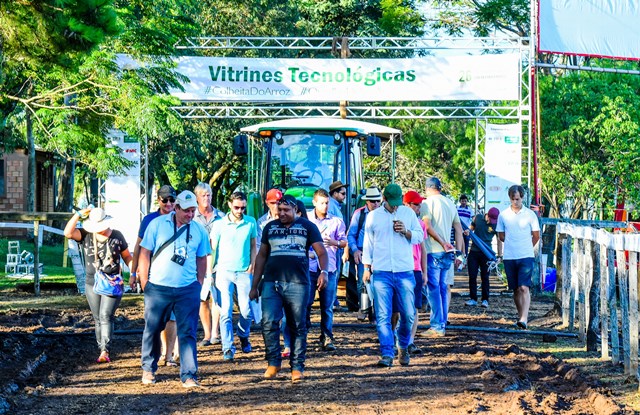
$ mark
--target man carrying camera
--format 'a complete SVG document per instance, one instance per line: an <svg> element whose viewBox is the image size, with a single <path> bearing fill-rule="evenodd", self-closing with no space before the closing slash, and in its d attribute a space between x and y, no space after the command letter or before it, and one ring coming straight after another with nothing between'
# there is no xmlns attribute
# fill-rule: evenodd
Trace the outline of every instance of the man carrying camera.
<svg viewBox="0 0 640 415"><path fill-rule="evenodd" d="M211 250L208 236L204 226L192 221L197 207L197 200L195 194L189 191L184 191L176 197L175 212L155 218L148 226L141 244L138 272L140 283L144 291L145 317L145 325L142 342L141 356L143 373L142 384L152 384L156 382L155 374L161 352L160 347L160 335L173 311L176 317L179 348L181 360L180 375L183 387L187 388L200 386L197 382L197 364L196 341L200 293L206 270L206 258Z"/></svg>

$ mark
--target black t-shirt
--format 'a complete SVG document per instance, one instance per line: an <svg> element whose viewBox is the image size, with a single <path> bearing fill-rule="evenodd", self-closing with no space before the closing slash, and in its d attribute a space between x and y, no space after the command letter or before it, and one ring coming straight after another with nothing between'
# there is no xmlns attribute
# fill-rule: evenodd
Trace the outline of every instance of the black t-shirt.
<svg viewBox="0 0 640 415"><path fill-rule="evenodd" d="M485 219L483 214L479 214L474 217L472 223L474 226L474 232L477 237L484 242L487 246L491 247L493 238L497 233L494 226L487 223ZM472 251L483 252L475 244L472 244L470 250Z"/></svg>
<svg viewBox="0 0 640 415"><path fill-rule="evenodd" d="M95 255L93 234L86 231L85 229L79 228L82 238L80 242L83 246L85 263L86 280L86 284L93 285L94 281L94 276L96 272L94 265L96 262L101 266L101 270L109 274L115 274L120 273L120 266L121 254L124 250L128 249L128 245L124 237L120 231L112 230L109 238L105 241L96 240L97 260ZM107 251L107 242L109 248Z"/></svg>
<svg viewBox="0 0 640 415"><path fill-rule="evenodd" d="M312 243L322 242L322 237L316 225L305 218L297 218L293 224L287 228L278 220L274 220L266 224L262 234L261 243L270 245L270 253L264 269L264 281L270 281L293 282L308 285L310 284L309 273L309 262L308 253Z"/></svg>

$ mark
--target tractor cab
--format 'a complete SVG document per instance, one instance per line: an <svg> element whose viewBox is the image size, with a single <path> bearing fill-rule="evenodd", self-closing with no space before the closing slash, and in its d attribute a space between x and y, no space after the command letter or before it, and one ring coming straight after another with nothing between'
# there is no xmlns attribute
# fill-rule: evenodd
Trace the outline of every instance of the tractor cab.
<svg viewBox="0 0 640 415"><path fill-rule="evenodd" d="M348 194L343 206L343 216L348 219L360 200L364 182L363 153L372 156L380 156L381 140L391 140L392 144L402 135L399 130L372 123L336 118L299 118L273 121L241 128L241 134L234 139L235 154L248 154L250 199L248 214L258 217L265 212L264 197L269 189L276 188L302 201L308 209L313 208L312 201L314 192L319 188L329 189L330 184L338 180L348 185Z"/></svg>

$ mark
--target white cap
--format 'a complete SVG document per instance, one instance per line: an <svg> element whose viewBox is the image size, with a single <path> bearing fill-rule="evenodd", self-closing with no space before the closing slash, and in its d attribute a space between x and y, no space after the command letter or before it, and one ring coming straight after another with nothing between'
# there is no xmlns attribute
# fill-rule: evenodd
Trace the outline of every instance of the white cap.
<svg viewBox="0 0 640 415"><path fill-rule="evenodd" d="M194 207L198 207L196 195L192 192L186 189L177 196L175 204L179 206L183 210Z"/></svg>

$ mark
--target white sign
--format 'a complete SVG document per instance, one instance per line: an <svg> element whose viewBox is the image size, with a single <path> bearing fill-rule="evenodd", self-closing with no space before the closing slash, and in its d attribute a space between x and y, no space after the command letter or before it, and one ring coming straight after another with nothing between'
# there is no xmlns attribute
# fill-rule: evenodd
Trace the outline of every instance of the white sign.
<svg viewBox="0 0 640 415"><path fill-rule="evenodd" d="M177 59L177 71L188 77L191 82L184 84L184 91L172 90L171 94L185 101L241 101L322 102L346 100L351 102L390 101L492 100L519 100L520 55L513 53L496 55L429 57L403 59L266 59L199 57L183 57ZM121 65L126 65L126 59L120 58Z"/></svg>
<svg viewBox="0 0 640 415"><path fill-rule="evenodd" d="M521 184L522 158L522 129L521 124L487 124L486 128L485 149L485 213L492 207L496 207L501 211L510 205L508 190L514 184Z"/></svg>
<svg viewBox="0 0 640 415"><path fill-rule="evenodd" d="M126 171L123 175L110 175L106 181L104 190L105 196L105 210L107 214L113 217L113 223L112 228L121 232L124 236L129 246L130 253L133 253L133 249L137 240L137 234L140 223L140 146L139 142L130 142L124 133L117 131L112 131L108 137L122 149L123 155L127 160L134 162L134 166Z"/></svg>
<svg viewBox="0 0 640 415"><path fill-rule="evenodd" d="M640 59L640 6L637 1L586 0L541 0L539 4L539 51L544 52L619 58L634 59Z"/></svg>

